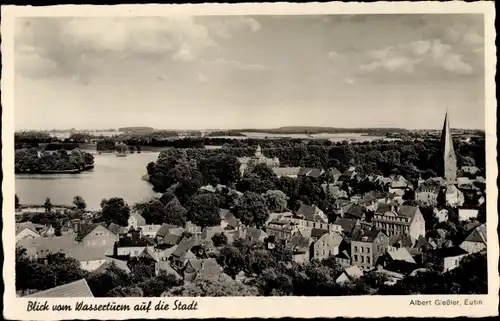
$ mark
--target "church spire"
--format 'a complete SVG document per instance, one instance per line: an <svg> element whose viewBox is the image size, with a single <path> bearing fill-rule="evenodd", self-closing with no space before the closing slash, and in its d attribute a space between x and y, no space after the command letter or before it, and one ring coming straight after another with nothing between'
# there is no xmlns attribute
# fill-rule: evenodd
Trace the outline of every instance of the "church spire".
<svg viewBox="0 0 500 321"><path fill-rule="evenodd" d="M448 107L447 105L445 116L442 133L441 140L441 149L443 160L443 177L446 181L450 183L454 183L456 179L457 171L457 164L450 127L449 122Z"/></svg>

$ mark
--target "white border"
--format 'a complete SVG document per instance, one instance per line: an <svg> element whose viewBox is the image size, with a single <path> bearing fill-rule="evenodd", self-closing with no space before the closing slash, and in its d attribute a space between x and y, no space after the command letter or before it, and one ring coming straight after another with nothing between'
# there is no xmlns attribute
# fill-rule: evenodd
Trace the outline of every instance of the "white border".
<svg viewBox="0 0 500 321"><path fill-rule="evenodd" d="M498 171L496 160L496 113L495 80L496 60L494 40L496 33L494 28L495 10L494 3L485 1L468 3L458 2L387 2L365 3L315 3L299 4L293 3L241 4L163 5L152 4L104 6L70 5L39 7L2 6L1 32L2 36L2 137L2 164L4 179L2 183L3 203L3 221L4 267L3 272L5 288L4 299L4 318L23 320L102 319L153 318L278 317L381 317L385 316L400 317L427 317L488 316L497 315L499 282L498 261L499 254L497 228L498 218L496 205L498 194L496 183ZM14 261L14 204L13 134L14 130L14 68L13 39L15 18L24 16L142 16L183 15L255 15L358 14L362 13L388 14L419 13L482 13L485 17L485 85L486 116L487 214L489 295L473 296L455 296L451 295L421 296L309 297L204 298L197 298L199 308L195 311L174 311L126 312L26 312L27 299L15 297ZM466 298L483 300L484 305L451 307L441 306L423 307L409 306L410 299L433 300L457 299L463 302ZM115 302L134 304L148 300L148 298L115 298ZM51 303L76 303L82 299L46 299ZM83 299L88 303L107 302L111 299ZM172 303L176 298L161 298ZM179 298L187 303L191 298ZM153 299L153 304L161 299Z"/></svg>

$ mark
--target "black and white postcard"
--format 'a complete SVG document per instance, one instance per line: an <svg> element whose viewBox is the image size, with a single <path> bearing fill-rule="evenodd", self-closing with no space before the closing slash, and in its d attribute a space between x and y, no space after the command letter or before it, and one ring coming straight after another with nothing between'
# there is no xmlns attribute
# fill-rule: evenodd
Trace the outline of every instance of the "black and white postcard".
<svg viewBox="0 0 500 321"><path fill-rule="evenodd" d="M309 3L243 4L2 7L2 130L4 291L5 318L20 320L56 320L69 319L303 317L493 316L498 314L499 271L497 191L494 4L490 2L451 2Z"/></svg>

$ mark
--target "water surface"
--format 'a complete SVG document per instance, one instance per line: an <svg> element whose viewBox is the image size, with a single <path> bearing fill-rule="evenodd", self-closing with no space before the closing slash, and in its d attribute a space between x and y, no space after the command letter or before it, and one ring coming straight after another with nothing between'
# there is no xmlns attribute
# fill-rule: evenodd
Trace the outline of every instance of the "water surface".
<svg viewBox="0 0 500 321"><path fill-rule="evenodd" d="M22 204L43 204L47 196L51 198L52 204L71 204L74 196L78 195L84 198L89 209L99 209L102 198L121 197L130 205L156 195L152 190L151 185L141 179L146 173L146 164L156 160L159 153L155 152L144 152L139 154L130 154L125 157L118 157L114 154L94 154L95 166L93 170L77 174L16 174L15 185L16 192Z"/></svg>

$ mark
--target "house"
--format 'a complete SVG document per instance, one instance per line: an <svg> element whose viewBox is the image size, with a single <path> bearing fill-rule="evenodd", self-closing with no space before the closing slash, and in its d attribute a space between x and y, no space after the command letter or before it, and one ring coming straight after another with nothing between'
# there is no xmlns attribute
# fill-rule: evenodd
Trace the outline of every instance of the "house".
<svg viewBox="0 0 500 321"><path fill-rule="evenodd" d="M363 270L359 267L355 265L354 265L347 268L336 278L335 283L340 284L353 281L363 276Z"/></svg>
<svg viewBox="0 0 500 321"><path fill-rule="evenodd" d="M344 250L333 257L335 258L335 262L344 268L351 266L351 257L348 250Z"/></svg>
<svg viewBox="0 0 500 321"><path fill-rule="evenodd" d="M226 209L220 209L221 226L223 229L230 230L237 230L241 227L241 222L234 215L230 210Z"/></svg>
<svg viewBox="0 0 500 321"><path fill-rule="evenodd" d="M470 254L481 252L487 248L486 223L476 227L472 231L465 239L460 245L460 249L461 248Z"/></svg>
<svg viewBox="0 0 500 321"><path fill-rule="evenodd" d="M275 168L272 168L273 171L279 179L279 177L284 177L297 178L300 168L298 167L279 167Z"/></svg>
<svg viewBox="0 0 500 321"><path fill-rule="evenodd" d="M300 208L296 213L291 219L292 222L295 223L298 229L309 229L316 228L325 230L329 230L328 222L328 218L326 214L320 209L316 205L310 206L305 204L301 204Z"/></svg>
<svg viewBox="0 0 500 321"><path fill-rule="evenodd" d="M348 196L347 192L345 190L341 189L341 187L336 184L332 183L326 184L328 183L325 183L321 185L321 186L326 195L327 195L332 198L336 199L341 198L347 198Z"/></svg>
<svg viewBox="0 0 500 321"><path fill-rule="evenodd" d="M300 168L297 175L300 176L304 176L317 178L323 175L325 170L313 168Z"/></svg>
<svg viewBox="0 0 500 321"><path fill-rule="evenodd" d="M389 237L383 232L377 229L373 229L368 231L361 230L355 233L351 240L351 250L352 264L358 266L364 270L370 270L375 267L377 261L386 251L389 245Z"/></svg>
<svg viewBox="0 0 500 321"><path fill-rule="evenodd" d="M161 225L144 225L139 227L141 231L142 235L147 237L154 238L157 234L159 230L161 227Z"/></svg>
<svg viewBox="0 0 500 321"><path fill-rule="evenodd" d="M118 239L118 235L116 235L105 227L99 224L95 224L93 229L89 233L85 235L81 241L81 244L87 247L97 247L106 248L106 255L114 255L114 246Z"/></svg>
<svg viewBox="0 0 500 321"><path fill-rule="evenodd" d="M459 247L446 247L435 250L436 255L443 263L443 272L447 272L453 270L459 266L461 261L464 257L468 255L467 251Z"/></svg>
<svg viewBox="0 0 500 321"><path fill-rule="evenodd" d="M184 236L181 240L175 249L169 257L169 259L172 263L174 268L180 269L180 268L184 267L187 261L196 257L191 250L196 244L196 239L193 237Z"/></svg>
<svg viewBox="0 0 500 321"><path fill-rule="evenodd" d="M439 210L436 208L435 207L433 211L436 217L439 222L444 222L448 221L448 210L444 209Z"/></svg>
<svg viewBox="0 0 500 321"><path fill-rule="evenodd" d="M391 206L391 208L388 212L385 208L379 207L373 216L372 221L375 227L385 232L388 237L399 234L408 234L413 240L417 240L420 235L425 235L425 219L417 206L403 205L399 206Z"/></svg>
<svg viewBox="0 0 500 321"><path fill-rule="evenodd" d="M108 262L106 259L106 249L99 247L87 247L81 244L79 246L68 249L64 252L67 257L73 258L79 261L82 269L91 272L97 270L100 266Z"/></svg>
<svg viewBox="0 0 500 321"><path fill-rule="evenodd" d="M320 237L317 241L313 243L313 258L315 259L322 260L335 255L339 254L339 247L343 239L339 233L331 231L333 232L327 232Z"/></svg>
<svg viewBox="0 0 500 321"><path fill-rule="evenodd" d="M123 260L120 260L109 257L104 257L105 262L96 269L95 268L94 273L100 273L104 272L110 267L113 265L120 269L126 273L131 273L131 271L127 264L127 262Z"/></svg>
<svg viewBox="0 0 500 321"><path fill-rule="evenodd" d="M477 174L480 170L478 167L474 166L464 166L461 168L461 172L465 174L468 174L473 175Z"/></svg>
<svg viewBox="0 0 500 321"><path fill-rule="evenodd" d="M412 188L412 184L403 177L404 176L398 175L392 175L390 178L389 190L387 191L390 193L394 193L398 195L403 196L407 188Z"/></svg>
<svg viewBox="0 0 500 321"><path fill-rule="evenodd" d="M135 212L131 214L128 220L128 228L138 229L138 227L146 225L146 220L139 214Z"/></svg>
<svg viewBox="0 0 500 321"><path fill-rule="evenodd" d="M87 297L92 298L94 296L89 287L85 279L80 279L80 280L66 284L42 291L34 293L30 295L26 296L26 298L64 298Z"/></svg>
<svg viewBox="0 0 500 321"><path fill-rule="evenodd" d="M346 218L338 218L333 222L335 223L330 224L330 230L335 231L339 233L345 237L350 237L358 230L362 228L361 221L359 220L350 219Z"/></svg>
<svg viewBox="0 0 500 321"><path fill-rule="evenodd" d="M174 269L172 267L168 261L160 260L159 262L155 262L155 270L158 271L163 271L167 273L167 275L173 275L177 280L181 280L183 279L178 272Z"/></svg>
<svg viewBox="0 0 500 321"><path fill-rule="evenodd" d="M51 254L62 253L66 253L66 251L74 247L79 246L79 243L75 241L74 236L62 236L58 237L54 236L55 237L45 238L42 237L38 238L31 238L19 240L15 246L20 247L26 249L26 254L31 257L37 259L42 259Z"/></svg>
<svg viewBox="0 0 500 321"><path fill-rule="evenodd" d="M311 238L305 237L301 235L296 235L292 237L289 243L289 248L291 249L294 262L299 263L303 263L308 262L312 258L311 247L313 241Z"/></svg>
<svg viewBox="0 0 500 321"><path fill-rule="evenodd" d="M40 237L40 235L37 231L36 227L35 226L32 222L27 222L25 223L16 223L16 243L21 240L30 239Z"/></svg>
<svg viewBox="0 0 500 321"><path fill-rule="evenodd" d="M268 235L267 233L259 229L251 227L241 227L236 236L236 238L240 238L245 239L249 241L264 241L264 240Z"/></svg>
<svg viewBox="0 0 500 321"><path fill-rule="evenodd" d="M147 238L142 237L139 233L133 233L123 234L119 236L119 239L115 246L116 250L116 255L120 257L126 256L133 257L137 257L143 252L146 247L154 248L154 242Z"/></svg>
<svg viewBox="0 0 500 321"><path fill-rule="evenodd" d="M460 208L458 209L459 219L461 221L469 221L472 219L477 219L478 213L479 212L478 209L472 209Z"/></svg>
<svg viewBox="0 0 500 321"><path fill-rule="evenodd" d="M410 253L407 248L403 247L396 248L394 247L388 247L387 253L387 257L389 261L401 261L416 264L415 260Z"/></svg>
<svg viewBox="0 0 500 321"><path fill-rule="evenodd" d="M437 201L438 197L441 187L439 184L432 182L426 182L418 187L415 192L415 200L420 204L427 206L433 206L437 205Z"/></svg>
<svg viewBox="0 0 500 321"><path fill-rule="evenodd" d="M214 258L209 258L207 259L192 259L188 260L185 267L183 272L184 276L184 280L187 282L192 282L196 280L205 280L216 281L219 277L223 270L221 266L217 262Z"/></svg>
<svg viewBox="0 0 500 321"><path fill-rule="evenodd" d="M365 216L365 214L364 207L360 205L352 203L350 207L345 210L342 217L350 219L359 220L364 220Z"/></svg>
<svg viewBox="0 0 500 321"><path fill-rule="evenodd" d="M298 231L294 223L284 220L273 220L268 223L265 230L268 235L274 237L274 240L280 243L285 244L289 241L294 234Z"/></svg>
<svg viewBox="0 0 500 321"><path fill-rule="evenodd" d="M464 203L464 195L455 185L451 185L451 184L446 187L445 192L446 205L452 207L458 207L463 205Z"/></svg>

